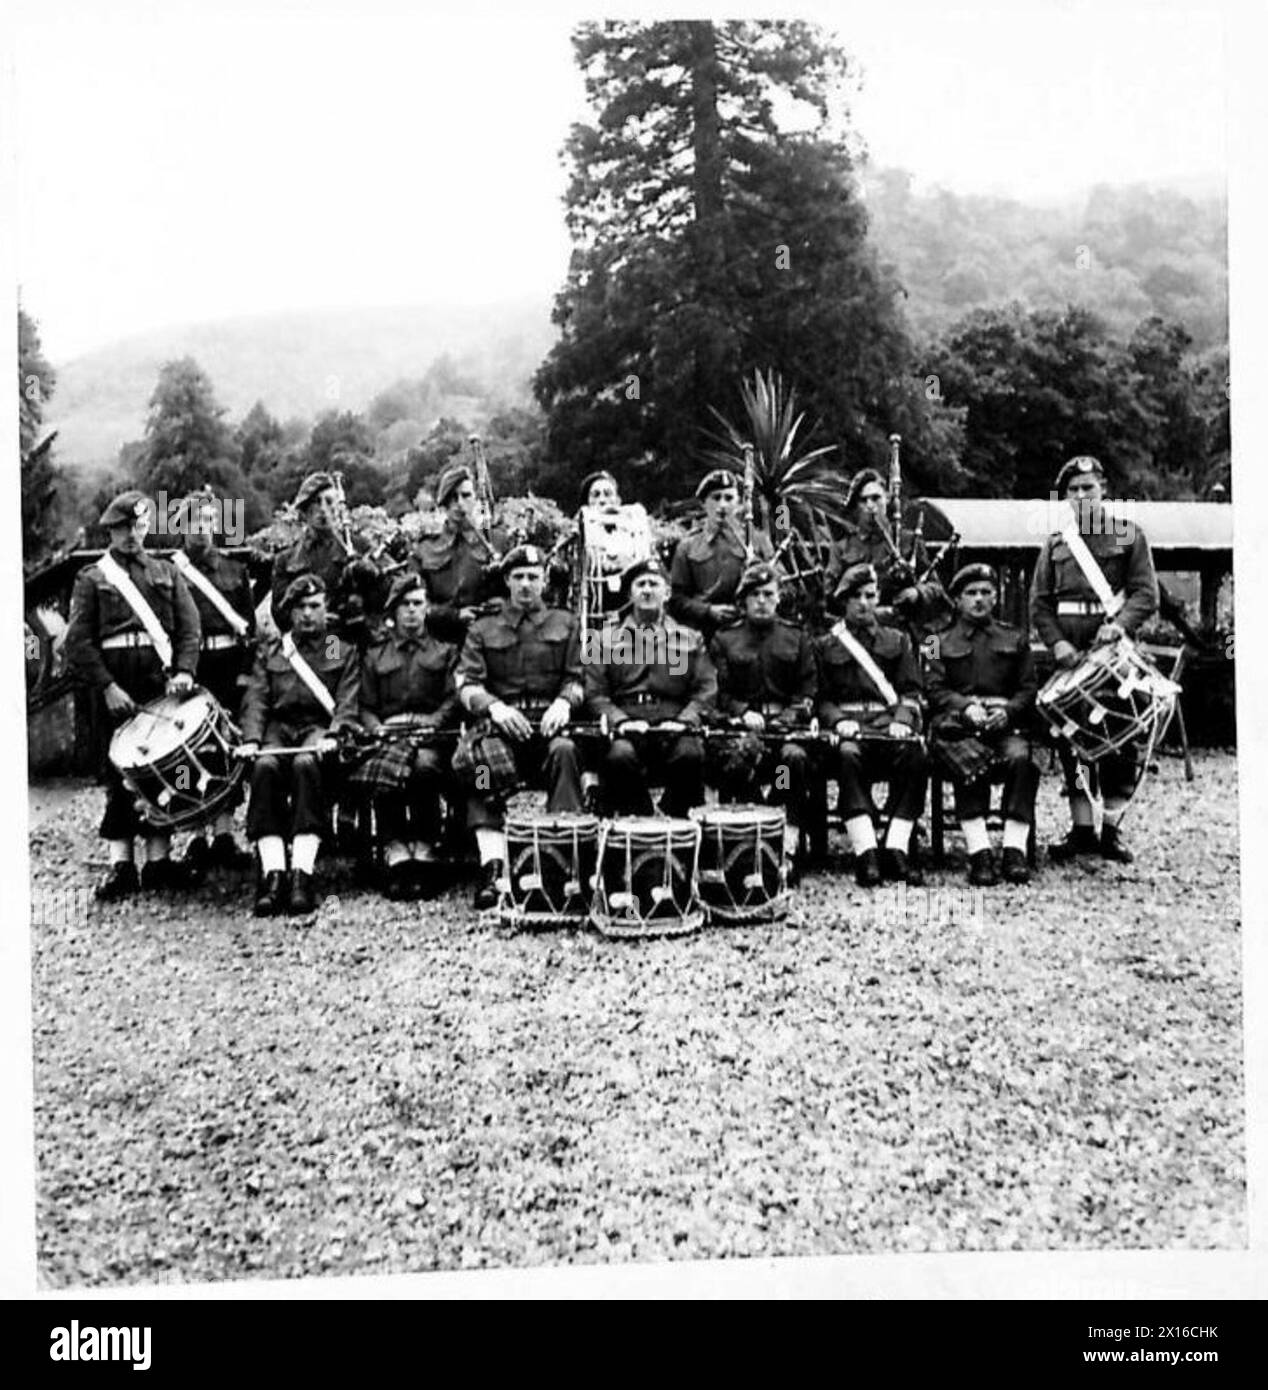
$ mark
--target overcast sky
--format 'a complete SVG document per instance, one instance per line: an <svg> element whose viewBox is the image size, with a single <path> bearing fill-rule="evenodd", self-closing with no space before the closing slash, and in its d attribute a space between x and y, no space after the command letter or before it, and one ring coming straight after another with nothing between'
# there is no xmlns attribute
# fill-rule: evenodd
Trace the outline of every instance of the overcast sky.
<svg viewBox="0 0 1268 1390"><path fill-rule="evenodd" d="M42 0L17 21L14 52L18 172L17 268L24 304L39 320L46 349L55 362L152 326L295 308L500 300L554 293L569 252L559 203L565 185L558 154L570 122L584 115L583 94L567 37L579 11L536 7L528 13L469 2L439 14L408 4L76 3ZM760 13L816 16L836 31L863 71L853 120L877 164L901 164L929 183L1043 199L1100 181L1163 180L1224 173L1224 34L1219 10L1188 0L923 4L867 4L760 6Z"/></svg>

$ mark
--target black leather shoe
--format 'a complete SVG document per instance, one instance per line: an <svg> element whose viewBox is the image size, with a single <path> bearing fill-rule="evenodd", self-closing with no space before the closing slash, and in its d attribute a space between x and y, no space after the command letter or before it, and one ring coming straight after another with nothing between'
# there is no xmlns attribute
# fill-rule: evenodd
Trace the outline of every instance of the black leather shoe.
<svg viewBox="0 0 1268 1390"><path fill-rule="evenodd" d="M995 886L998 880L994 858L991 850L987 849L972 854L969 861L968 878L969 885L985 887Z"/></svg>
<svg viewBox="0 0 1268 1390"><path fill-rule="evenodd" d="M497 905L500 895L498 883L503 874L503 860L493 860L482 866L478 885L473 900L473 907L479 911L491 909Z"/></svg>
<svg viewBox="0 0 1268 1390"><path fill-rule="evenodd" d="M787 865L786 884L787 888L795 890L800 887L804 873L804 864L803 857L799 854L795 854L788 859Z"/></svg>
<svg viewBox="0 0 1268 1390"><path fill-rule="evenodd" d="M131 860L114 863L105 878L95 888L94 895L97 900L105 902L120 900L139 892L139 881L136 866Z"/></svg>
<svg viewBox="0 0 1268 1390"><path fill-rule="evenodd" d="M192 886L199 886L205 879L212 861L211 848L206 840L197 834L190 842L181 860L181 867L186 883Z"/></svg>
<svg viewBox="0 0 1268 1390"><path fill-rule="evenodd" d="M1095 833L1091 827L1077 825L1072 827L1064 840L1050 845L1048 851L1049 858L1055 863L1064 863L1069 862L1079 855L1096 855L1099 848Z"/></svg>
<svg viewBox="0 0 1268 1390"><path fill-rule="evenodd" d="M856 880L859 886L869 888L881 885L882 877L878 853L874 848L857 855L855 864Z"/></svg>
<svg viewBox="0 0 1268 1390"><path fill-rule="evenodd" d="M144 891L161 891L188 886L188 879L182 871L182 866L175 864L169 857L143 864L140 873L140 883Z"/></svg>
<svg viewBox="0 0 1268 1390"><path fill-rule="evenodd" d="M403 860L387 868L386 877L385 895L389 900L397 902L410 900L413 887L411 870L413 864L408 860Z"/></svg>
<svg viewBox="0 0 1268 1390"><path fill-rule="evenodd" d="M318 906L313 875L302 871L294 871L291 878L290 902L288 916L303 916L315 912Z"/></svg>
<svg viewBox="0 0 1268 1390"><path fill-rule="evenodd" d="M920 886L924 883L923 874L918 865L913 862L905 851L890 849L886 847L879 852L879 866L884 880L888 882L902 881L912 886Z"/></svg>
<svg viewBox="0 0 1268 1390"><path fill-rule="evenodd" d="M262 876L256 893L253 910L255 917L270 917L285 914L288 904L287 880L285 873L278 871L272 871Z"/></svg>
<svg viewBox="0 0 1268 1390"><path fill-rule="evenodd" d="M1134 863L1134 853L1120 840L1118 827L1105 824L1102 828L1099 847L1102 858L1122 863Z"/></svg>
<svg viewBox="0 0 1268 1390"><path fill-rule="evenodd" d="M431 901L443 891L443 879L442 866L434 861L416 861L410 861L408 879L409 897L410 901Z"/></svg>
<svg viewBox="0 0 1268 1390"><path fill-rule="evenodd" d="M244 852L240 850L232 834L227 832L216 835L210 845L208 861L210 866L231 869L242 868L246 860Z"/></svg>
<svg viewBox="0 0 1268 1390"><path fill-rule="evenodd" d="M1013 847L1006 847L1002 853L1001 873L1004 880L1011 884L1025 884L1031 882L1031 872L1023 851Z"/></svg>

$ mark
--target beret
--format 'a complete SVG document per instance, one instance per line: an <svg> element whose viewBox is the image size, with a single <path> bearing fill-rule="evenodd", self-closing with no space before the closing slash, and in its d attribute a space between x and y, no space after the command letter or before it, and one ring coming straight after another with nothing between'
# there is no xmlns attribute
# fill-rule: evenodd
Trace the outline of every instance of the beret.
<svg viewBox="0 0 1268 1390"><path fill-rule="evenodd" d="M964 566L956 572L948 587L949 595L954 598L969 584L977 582L988 582L998 589L998 579L992 567L984 563L973 563Z"/></svg>
<svg viewBox="0 0 1268 1390"><path fill-rule="evenodd" d="M736 599L741 599L754 589L772 582L779 583L782 577L780 571L771 563L763 561L748 564L742 573L735 592Z"/></svg>
<svg viewBox="0 0 1268 1390"><path fill-rule="evenodd" d="M389 614L393 613L396 607L405 599L407 595L419 589L426 590L426 585L420 576L412 571L406 571L395 578L391 585L385 607L385 611Z"/></svg>
<svg viewBox="0 0 1268 1390"><path fill-rule="evenodd" d="M515 547L505 556L501 566L503 574L508 575L517 568L533 567L544 569L546 561L544 553L538 546L524 544Z"/></svg>
<svg viewBox="0 0 1268 1390"><path fill-rule="evenodd" d="M622 589L627 598L631 591L635 580L646 575L653 575L668 582L668 576L664 567L659 560L653 555L637 562L626 571L622 578Z"/></svg>
<svg viewBox="0 0 1268 1390"><path fill-rule="evenodd" d="M278 606L280 613L287 614L300 602L312 596L326 594L326 587L320 576L312 573L304 573L295 578L287 587Z"/></svg>
<svg viewBox="0 0 1268 1390"><path fill-rule="evenodd" d="M846 569L837 586L834 597L838 599L848 599L867 585L879 583L877 571L874 566L868 563L857 563Z"/></svg>
<svg viewBox="0 0 1268 1390"><path fill-rule="evenodd" d="M118 525L131 525L141 514L150 510L150 502L144 493L135 489L130 489L119 494L110 502L100 516L99 524L108 527Z"/></svg>
<svg viewBox="0 0 1268 1390"><path fill-rule="evenodd" d="M470 467L464 464L449 465L441 471L436 487L435 494L437 505L444 506L463 483L474 480Z"/></svg>
<svg viewBox="0 0 1268 1390"><path fill-rule="evenodd" d="M582 481L580 491L581 506L588 505L589 492L595 483L604 480L611 482L614 488L618 487L616 480L608 470L598 470L587 475Z"/></svg>
<svg viewBox="0 0 1268 1390"><path fill-rule="evenodd" d="M1056 476L1054 490L1058 495L1062 493L1072 476L1096 474L1104 481L1105 475L1103 467L1099 460L1089 455L1080 455L1072 458L1063 465Z"/></svg>
<svg viewBox="0 0 1268 1390"><path fill-rule="evenodd" d="M888 493L888 486L884 477L875 469L870 467L859 470L852 478L848 487L845 502L845 508L847 512L853 510L858 504L863 489L870 484L878 485Z"/></svg>
<svg viewBox="0 0 1268 1390"><path fill-rule="evenodd" d="M739 488L740 480L734 472L726 469L715 469L706 474L697 486L695 494L697 498L703 499L713 492L730 488Z"/></svg>
<svg viewBox="0 0 1268 1390"><path fill-rule="evenodd" d="M317 497L323 492L335 486L334 478L328 473L324 472L317 472L306 477L301 484L295 499L295 506L302 511Z"/></svg>

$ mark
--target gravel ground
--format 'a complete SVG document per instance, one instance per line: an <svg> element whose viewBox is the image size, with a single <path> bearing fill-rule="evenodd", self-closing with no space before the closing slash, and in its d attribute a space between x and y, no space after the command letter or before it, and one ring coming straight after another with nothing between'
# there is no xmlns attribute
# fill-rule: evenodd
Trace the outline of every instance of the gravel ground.
<svg viewBox="0 0 1268 1390"><path fill-rule="evenodd" d="M1004 886L965 898L959 865L930 876L933 892L865 894L845 875L812 876L787 924L716 928L676 941L611 942L580 931L514 935L474 916L464 889L426 906L393 906L328 870L329 899L311 924L251 919L248 882L89 911L87 893L102 864L94 832L100 793L79 783L31 789L38 1269L45 1288L651 1259L933 1251L1242 1247L1246 1236L1235 758L1199 753L1193 785L1171 757L1146 785L1127 825L1137 864L1048 868L1029 890ZM1044 839L1059 825L1055 777L1045 777L1040 808Z"/></svg>

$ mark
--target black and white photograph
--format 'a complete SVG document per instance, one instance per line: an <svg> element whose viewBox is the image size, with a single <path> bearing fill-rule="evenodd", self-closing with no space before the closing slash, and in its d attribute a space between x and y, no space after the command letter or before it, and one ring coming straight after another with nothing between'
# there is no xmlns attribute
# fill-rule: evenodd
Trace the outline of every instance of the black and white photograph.
<svg viewBox="0 0 1268 1390"><path fill-rule="evenodd" d="M16 324L19 565L6 570L14 779L6 848L8 1283L18 1295L400 1296L1262 1297L1268 1286L1251 1195L1262 1158L1263 716L1264 486L1242 403L1256 388L1241 346L1264 301L1241 277L1233 55L1249 34L1235 8L1188 0L800 6L591 14L568 7L42 2L11 16L3 123Z"/></svg>

